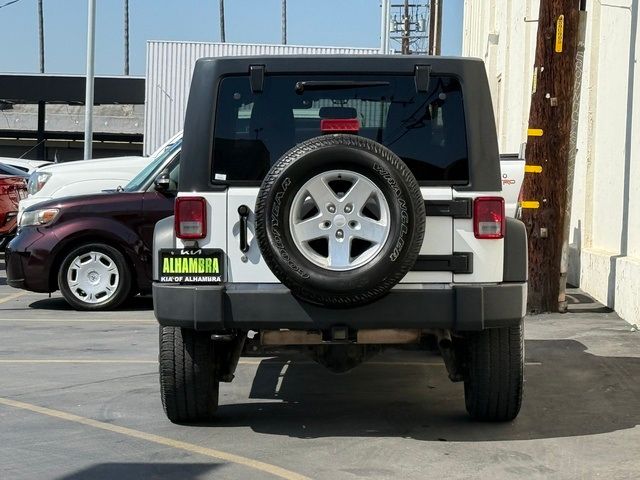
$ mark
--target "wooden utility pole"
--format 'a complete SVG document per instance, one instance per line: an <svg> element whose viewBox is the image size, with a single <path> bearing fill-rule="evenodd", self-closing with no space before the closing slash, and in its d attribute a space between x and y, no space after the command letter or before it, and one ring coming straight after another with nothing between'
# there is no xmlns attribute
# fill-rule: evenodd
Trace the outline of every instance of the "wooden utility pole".
<svg viewBox="0 0 640 480"><path fill-rule="evenodd" d="M431 0L429 10L429 42L428 51L429 55L441 55L441 39L442 17L441 0Z"/></svg>
<svg viewBox="0 0 640 480"><path fill-rule="evenodd" d="M403 55L410 55L410 25L409 4L409 0L404 0L403 21L403 30L401 47Z"/></svg>
<svg viewBox="0 0 640 480"><path fill-rule="evenodd" d="M574 95L580 0L541 0L540 5L535 63L526 155L526 171L523 189L523 220L528 230L529 262L529 312L559 311L560 270L568 184L568 163L570 155L570 136L572 128L572 110Z"/></svg>
<svg viewBox="0 0 640 480"><path fill-rule="evenodd" d="M437 31L435 43L435 55L441 55L442 35L442 4L441 0L434 0L437 6Z"/></svg>

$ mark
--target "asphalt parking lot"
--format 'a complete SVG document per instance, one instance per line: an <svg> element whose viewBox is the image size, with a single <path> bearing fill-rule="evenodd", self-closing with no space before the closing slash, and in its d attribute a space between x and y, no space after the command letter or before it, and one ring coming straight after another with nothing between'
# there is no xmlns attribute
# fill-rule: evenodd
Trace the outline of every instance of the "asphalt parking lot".
<svg viewBox="0 0 640 480"><path fill-rule="evenodd" d="M640 333L578 291L572 292L573 312L563 315L544 315L527 319L525 403L518 419L510 424L482 424L469 421L464 410L462 385L449 383L440 359L421 352L388 352L344 375L334 375L301 357L242 358L234 383L222 384L218 422L204 426L174 425L165 419L160 402L156 364L158 335L149 298L135 299L118 312L88 313L71 311L61 297L27 293L7 287L0 255L0 477L4 479L136 479L143 478L192 479L221 478L237 479L478 478L630 479L640 477L640 408Z"/></svg>

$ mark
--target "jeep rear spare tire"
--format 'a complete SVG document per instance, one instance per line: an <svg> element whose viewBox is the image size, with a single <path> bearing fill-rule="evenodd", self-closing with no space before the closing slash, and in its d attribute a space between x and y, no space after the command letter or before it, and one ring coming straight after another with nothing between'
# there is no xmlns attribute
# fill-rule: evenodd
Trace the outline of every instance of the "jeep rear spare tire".
<svg viewBox="0 0 640 480"><path fill-rule="evenodd" d="M256 202L256 235L263 258L275 276L299 298L312 303L337 307L350 307L370 302L382 296L401 280L414 265L423 242L425 226L425 208L418 182L401 159L382 145L363 137L338 134L313 138L291 149L273 166L263 182Z"/></svg>

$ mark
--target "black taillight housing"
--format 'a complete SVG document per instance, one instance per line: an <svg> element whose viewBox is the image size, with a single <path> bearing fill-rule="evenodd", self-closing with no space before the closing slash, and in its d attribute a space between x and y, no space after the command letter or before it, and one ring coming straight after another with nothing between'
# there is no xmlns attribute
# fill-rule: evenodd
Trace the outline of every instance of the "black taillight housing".
<svg viewBox="0 0 640 480"><path fill-rule="evenodd" d="M474 201L473 216L474 234L477 239L500 239L504 237L505 221L505 205L503 197L477 197Z"/></svg>

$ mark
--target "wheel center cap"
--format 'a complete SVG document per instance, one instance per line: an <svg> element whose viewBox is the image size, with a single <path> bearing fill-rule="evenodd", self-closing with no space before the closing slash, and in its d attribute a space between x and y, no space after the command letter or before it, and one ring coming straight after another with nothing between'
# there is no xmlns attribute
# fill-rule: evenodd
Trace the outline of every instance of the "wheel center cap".
<svg viewBox="0 0 640 480"><path fill-rule="evenodd" d="M347 222L345 216L340 214L334 217L334 222L333 222L336 226L340 228L346 225Z"/></svg>
<svg viewBox="0 0 640 480"><path fill-rule="evenodd" d="M92 271L88 273L88 280L93 284L97 284L100 280L100 275L99 273L95 271Z"/></svg>

